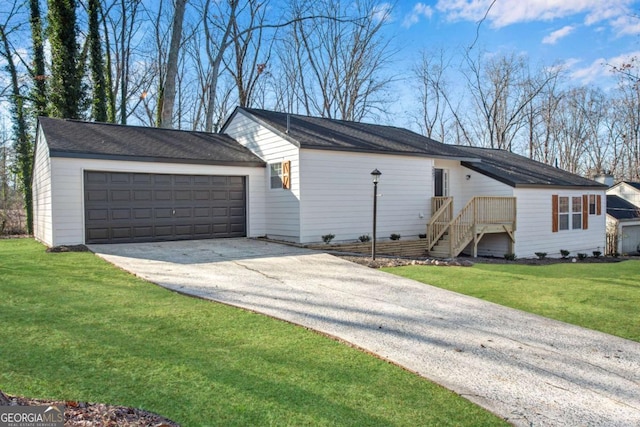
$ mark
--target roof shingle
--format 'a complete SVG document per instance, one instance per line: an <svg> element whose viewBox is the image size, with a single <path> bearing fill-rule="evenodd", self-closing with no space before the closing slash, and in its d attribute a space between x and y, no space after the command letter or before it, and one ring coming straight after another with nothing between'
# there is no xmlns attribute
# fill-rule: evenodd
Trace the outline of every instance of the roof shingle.
<svg viewBox="0 0 640 427"><path fill-rule="evenodd" d="M442 158L469 159L469 156L450 145L446 145L406 129L396 127L346 121L317 117L312 117L258 109L238 107L234 113L243 112L249 117L257 119L290 140L301 148L356 152L420 156Z"/></svg>
<svg viewBox="0 0 640 427"><path fill-rule="evenodd" d="M640 208L636 206L624 199L616 195L607 195L607 214L619 220L622 219L640 219Z"/></svg>
<svg viewBox="0 0 640 427"><path fill-rule="evenodd" d="M117 160L162 161L181 163L264 166L264 162L252 152L227 135L211 133L144 127L88 122L40 117L39 122L49 148L51 156L60 157L100 158Z"/></svg>
<svg viewBox="0 0 640 427"><path fill-rule="evenodd" d="M513 187L565 186L580 187L606 188L606 185L597 182L546 164L532 160L526 157L505 150L471 147L455 146L470 156L479 158L481 162L463 162L464 166L502 182Z"/></svg>

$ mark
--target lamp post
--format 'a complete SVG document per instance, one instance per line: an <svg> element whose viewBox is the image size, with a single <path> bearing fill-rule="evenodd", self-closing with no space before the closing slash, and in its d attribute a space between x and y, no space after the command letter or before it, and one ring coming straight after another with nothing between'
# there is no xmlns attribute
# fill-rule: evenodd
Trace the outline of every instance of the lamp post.
<svg viewBox="0 0 640 427"><path fill-rule="evenodd" d="M376 256L376 236L377 214L377 185L381 176L381 172L376 168L371 173L373 180L374 187L373 198L373 229L372 252L372 260L375 260Z"/></svg>

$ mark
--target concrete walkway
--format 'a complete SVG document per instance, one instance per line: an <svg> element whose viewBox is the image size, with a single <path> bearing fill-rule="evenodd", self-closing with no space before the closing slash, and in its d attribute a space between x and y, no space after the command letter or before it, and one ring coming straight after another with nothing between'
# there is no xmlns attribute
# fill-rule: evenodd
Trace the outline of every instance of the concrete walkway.
<svg viewBox="0 0 640 427"><path fill-rule="evenodd" d="M450 389L516 425L525 426L640 426L640 344L608 335L540 317L429 286L354 264L329 255L277 244L244 239L91 246L91 250L110 262L145 279L171 289L257 311L338 337L390 360Z"/></svg>

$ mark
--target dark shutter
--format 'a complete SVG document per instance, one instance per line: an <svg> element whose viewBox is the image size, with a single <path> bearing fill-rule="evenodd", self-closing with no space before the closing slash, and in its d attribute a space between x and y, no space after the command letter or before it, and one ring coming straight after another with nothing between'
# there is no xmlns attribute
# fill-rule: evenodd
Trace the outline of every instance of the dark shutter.
<svg viewBox="0 0 640 427"><path fill-rule="evenodd" d="M559 230L559 215L558 217L559 209L559 199L558 195L552 195L552 232L558 232Z"/></svg>
<svg viewBox="0 0 640 427"><path fill-rule="evenodd" d="M582 229L584 230L588 229L589 207L589 196L587 195L583 195L582 198Z"/></svg>
<svg viewBox="0 0 640 427"><path fill-rule="evenodd" d="M601 208L601 204L602 200L601 195L597 195L596 198L596 215L601 215L602 213Z"/></svg>

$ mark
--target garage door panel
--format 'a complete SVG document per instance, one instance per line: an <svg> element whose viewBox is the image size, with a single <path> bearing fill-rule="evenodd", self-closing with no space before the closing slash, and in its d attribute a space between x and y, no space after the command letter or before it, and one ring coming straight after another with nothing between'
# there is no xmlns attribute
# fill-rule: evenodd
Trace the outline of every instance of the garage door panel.
<svg viewBox="0 0 640 427"><path fill-rule="evenodd" d="M133 215L134 219L141 220L148 220L152 219L152 209L148 208L134 208L133 211Z"/></svg>
<svg viewBox="0 0 640 427"><path fill-rule="evenodd" d="M104 221L108 219L108 215L109 211L106 209L92 209L87 211L86 219L90 221Z"/></svg>
<svg viewBox="0 0 640 427"><path fill-rule="evenodd" d="M154 193L154 197L155 201L171 201L172 199L172 194L171 190L155 190Z"/></svg>
<svg viewBox="0 0 640 427"><path fill-rule="evenodd" d="M130 174L126 173L110 173L109 177L110 179L109 180L111 184L129 184L130 182Z"/></svg>
<svg viewBox="0 0 640 427"><path fill-rule="evenodd" d="M154 176L153 174L153 181L154 185L158 186L159 185L171 185L171 183L172 175L159 174L155 174Z"/></svg>
<svg viewBox="0 0 640 427"><path fill-rule="evenodd" d="M87 243L132 242L202 238L236 237L246 235L246 197L244 177L187 175L85 171L85 233Z"/></svg>
<svg viewBox="0 0 640 427"><path fill-rule="evenodd" d="M97 202L104 202L108 201L108 191L106 190L90 190L85 193L85 199L86 201Z"/></svg>
<svg viewBox="0 0 640 427"><path fill-rule="evenodd" d="M130 220L131 218L131 213L130 209L112 209L111 212L112 216L111 214L113 220Z"/></svg>
<svg viewBox="0 0 640 427"><path fill-rule="evenodd" d="M153 237L153 227L151 226L134 226L133 229L133 235L136 239L143 240L152 239Z"/></svg>
<svg viewBox="0 0 640 427"><path fill-rule="evenodd" d="M150 190L133 190L133 200L137 202L150 202L152 199L152 191Z"/></svg>
<svg viewBox="0 0 640 427"><path fill-rule="evenodd" d="M112 190L110 193L110 198L112 202L130 202L131 200L131 192L128 190Z"/></svg>

